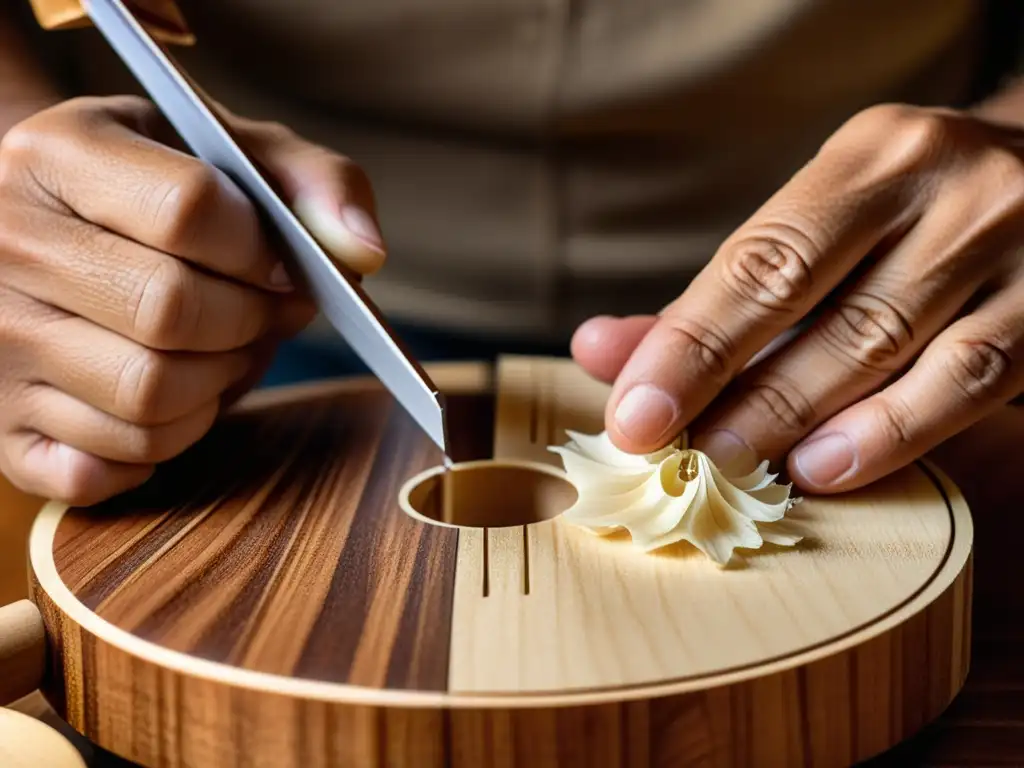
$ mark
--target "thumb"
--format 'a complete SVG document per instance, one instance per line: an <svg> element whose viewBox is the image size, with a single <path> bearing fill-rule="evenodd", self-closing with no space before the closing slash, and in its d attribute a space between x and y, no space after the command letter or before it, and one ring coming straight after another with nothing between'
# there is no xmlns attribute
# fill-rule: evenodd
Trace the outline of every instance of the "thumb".
<svg viewBox="0 0 1024 768"><path fill-rule="evenodd" d="M372 274L380 269L386 258L385 246L378 219L372 186L365 172L350 159L321 146L308 142L280 124L259 122L231 116L230 121L241 142L278 184L289 206L333 259L363 276Z"/></svg>
<svg viewBox="0 0 1024 768"><path fill-rule="evenodd" d="M581 324L574 333L570 344L572 357L590 376L604 383L613 383L640 342L657 321L656 315L623 317L601 316L593 317Z"/></svg>

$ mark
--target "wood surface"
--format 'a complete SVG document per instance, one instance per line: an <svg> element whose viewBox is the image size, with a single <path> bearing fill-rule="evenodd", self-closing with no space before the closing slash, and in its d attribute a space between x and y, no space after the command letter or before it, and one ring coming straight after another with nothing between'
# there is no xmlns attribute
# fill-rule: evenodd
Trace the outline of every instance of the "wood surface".
<svg viewBox="0 0 1024 768"><path fill-rule="evenodd" d="M71 743L61 734L38 719L13 710L0 708L0 765L4 768L87 768L83 758Z"/></svg>
<svg viewBox="0 0 1024 768"><path fill-rule="evenodd" d="M801 509L817 543L798 550L760 554L745 568L722 572L693 553L653 557L631 552L623 541L598 540L559 521L485 531L422 523L398 509L398 488L432 460L424 437L387 399L356 383L260 397L138 493L91 511L47 508L33 534L34 592L54 641L49 697L73 725L99 744L148 766L419 766L848 765L905 739L941 712L962 684L970 649L971 521L959 492L939 473L913 466L895 483L836 500L807 500ZM436 368L431 375L452 393L452 432L462 460L494 454L531 460L561 427L592 428L601 391L569 368L519 360L502 369L495 420L484 367Z"/></svg>
<svg viewBox="0 0 1024 768"><path fill-rule="evenodd" d="M39 611L27 598L14 603L0 607L0 706L6 705L31 693L38 688L43 681L46 665L46 642L44 626Z"/></svg>
<svg viewBox="0 0 1024 768"><path fill-rule="evenodd" d="M568 691L696 680L728 671L751 668L832 642L895 611L926 584L945 561L952 541L952 520L932 479L919 467L910 467L867 490L844 498L807 499L787 516L801 525L809 540L795 549L771 548L750 558L746 567L722 572L687 543L648 557L637 552L624 534L607 540L557 519L520 529L465 530L459 538L449 690L460 692ZM561 461L547 446L566 442L565 429L600 432L608 387L582 376L574 364L510 358L499 365L495 459L528 459L558 467ZM536 630L558 625L558 633Z"/></svg>

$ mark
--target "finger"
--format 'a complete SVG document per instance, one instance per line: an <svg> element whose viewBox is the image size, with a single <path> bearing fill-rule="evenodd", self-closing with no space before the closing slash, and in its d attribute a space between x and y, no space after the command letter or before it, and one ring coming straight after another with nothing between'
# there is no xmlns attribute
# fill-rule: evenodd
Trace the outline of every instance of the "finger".
<svg viewBox="0 0 1024 768"><path fill-rule="evenodd" d="M382 267L386 257L386 248L379 223L376 203L371 184L365 172L350 159L303 139L282 125L251 121L232 116L231 122L242 144L279 185L286 201L311 233L334 259L361 275L372 275Z"/></svg>
<svg viewBox="0 0 1024 768"><path fill-rule="evenodd" d="M1024 388L1024 283L993 296L972 314L954 323L934 340L904 376L876 394L843 411L820 426L789 455L788 468L796 484L810 492L831 493L860 487L899 469L1008 402Z"/></svg>
<svg viewBox="0 0 1024 768"><path fill-rule="evenodd" d="M15 290L91 321L154 349L221 352L244 347L278 325L294 323L294 314L308 315L310 302L299 294L276 295L207 274L179 260L86 222L27 205L0 209L0 252L4 259L4 281Z"/></svg>
<svg viewBox="0 0 1024 768"><path fill-rule="evenodd" d="M214 400L176 421L151 427L135 425L113 417L50 386L34 385L24 393L21 413L21 427L100 458L120 463L149 465L156 464L174 457L199 440L211 428L219 409L219 400Z"/></svg>
<svg viewBox="0 0 1024 768"><path fill-rule="evenodd" d="M571 354L578 364L596 379L608 383L613 382L630 355L647 332L657 321L656 316L636 316L620 318L605 316L590 318L578 327L571 340Z"/></svg>
<svg viewBox="0 0 1024 768"><path fill-rule="evenodd" d="M5 308L0 328L5 354L5 372L22 380L46 383L117 418L144 425L154 425L174 421L214 399L246 374L254 358L253 347L226 353L167 353L145 347L83 319L0 287L0 304Z"/></svg>
<svg viewBox="0 0 1024 768"><path fill-rule="evenodd" d="M872 127L874 142L864 141L863 117L829 141L824 150L729 238L678 300L669 305L626 363L609 398L606 421L610 437L623 451L640 452L658 449L692 421L760 349L797 322L837 286L872 249L912 225L925 205L927 191L916 175L924 154L935 151L926 132L891 137Z"/></svg>
<svg viewBox="0 0 1024 768"><path fill-rule="evenodd" d="M141 485L153 475L154 465L123 464L107 461L37 434L22 431L5 435L2 440L2 472L22 491L39 497L77 506L89 506Z"/></svg>
<svg viewBox="0 0 1024 768"><path fill-rule="evenodd" d="M263 233L256 211L238 187L222 172L196 158L169 147L138 131L154 122L158 114L151 103L137 98L80 100L34 117L18 128L15 138L4 141L8 165L39 181L52 196L79 217L156 250L179 257L218 274L270 290L292 290L288 276Z"/></svg>
<svg viewBox="0 0 1024 768"><path fill-rule="evenodd" d="M221 398L221 406L223 410L227 410L235 404L260 382L272 364L280 341L274 338L269 338L261 341L255 348L252 362L245 376L224 392Z"/></svg>
<svg viewBox="0 0 1024 768"><path fill-rule="evenodd" d="M996 175L978 174L989 178L987 186L974 179L952 180L950 193L940 196L916 226L866 274L832 300L829 308L802 338L784 352L737 379L728 393L695 422L694 445L721 462L742 458L778 460L822 421L877 389L905 366L961 311L980 287L994 276L1020 235L1015 219L1022 206L1020 188L1013 192L997 189ZM972 190L968 195L954 193L959 188Z"/></svg>
<svg viewBox="0 0 1024 768"><path fill-rule="evenodd" d="M121 420L143 426L155 426L176 421L215 399L247 374L254 361L253 349L247 348L225 353L171 353L150 349L80 318L61 314L56 319L36 325L33 331L37 351L34 377L89 405Z"/></svg>
<svg viewBox="0 0 1024 768"><path fill-rule="evenodd" d="M571 353L576 362L593 377L605 383L612 383L644 336L657 322L657 316L644 315L621 318L602 316L591 318L580 325L571 340ZM775 338L749 361L747 365L752 365L772 355L789 343L804 329L795 325Z"/></svg>

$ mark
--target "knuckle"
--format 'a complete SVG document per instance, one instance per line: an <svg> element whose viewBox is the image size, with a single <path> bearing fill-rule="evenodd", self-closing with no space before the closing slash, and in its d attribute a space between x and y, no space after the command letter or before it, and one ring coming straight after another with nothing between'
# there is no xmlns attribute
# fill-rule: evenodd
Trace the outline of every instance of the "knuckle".
<svg viewBox="0 0 1024 768"><path fill-rule="evenodd" d="M760 308L773 312L791 312L800 307L812 289L812 273L809 265L810 257L805 246L794 246L786 240L801 242L808 239L788 227L780 227L779 237L757 236L742 240L735 245L725 260L726 267L723 278L727 288L735 294L746 304L752 303Z"/></svg>
<svg viewBox="0 0 1024 768"><path fill-rule="evenodd" d="M83 132L91 132L107 117L99 105L101 98L79 96L33 114L11 128L3 138L3 144L15 151L21 150L33 155L45 150L54 139L73 137Z"/></svg>
<svg viewBox="0 0 1024 768"><path fill-rule="evenodd" d="M921 108L903 103L888 102L872 105L859 111L849 119L844 127L873 133L877 135L890 135L913 121L924 112Z"/></svg>
<svg viewBox="0 0 1024 768"><path fill-rule="evenodd" d="M221 181L216 170L205 164L197 161L187 163L165 183L156 185L147 199L143 198L142 207L150 211L156 236L156 245L162 250L177 254L189 247L197 237L201 220L215 205L222 192Z"/></svg>
<svg viewBox="0 0 1024 768"><path fill-rule="evenodd" d="M669 333L668 345L671 353L669 357L676 360L702 374L719 381L728 379L731 374L732 365L731 361L735 359L735 348L725 335L703 324L688 318L668 314L663 317Z"/></svg>
<svg viewBox="0 0 1024 768"><path fill-rule="evenodd" d="M172 362L168 356L158 351L145 348L138 353L128 358L118 374L114 400L117 411L126 420L134 423L148 425L161 419L165 410L165 399L166 387Z"/></svg>
<svg viewBox="0 0 1024 768"><path fill-rule="evenodd" d="M982 401L1008 398L1014 394L1013 369L1012 359L1006 351L990 341L961 339L951 345L945 358L946 369L953 383L965 399L972 401Z"/></svg>
<svg viewBox="0 0 1024 768"><path fill-rule="evenodd" d="M104 99L97 97L79 96L64 101L54 106L38 111L8 129L0 139L0 157L6 158L33 157L47 150L54 139L61 139L95 131L97 127L109 121L109 115L104 106Z"/></svg>
<svg viewBox="0 0 1024 768"><path fill-rule="evenodd" d="M884 443L889 446L908 446L914 444L914 434L915 430L913 411L900 400L881 396L875 402L873 413L876 427Z"/></svg>
<svg viewBox="0 0 1024 768"><path fill-rule="evenodd" d="M747 400L753 408L761 412L768 417L769 422L782 424L790 431L801 434L812 428L816 422L816 413L812 404L792 383L781 378L774 377L759 381L753 384L746 394Z"/></svg>
<svg viewBox="0 0 1024 768"><path fill-rule="evenodd" d="M853 119L852 124L891 148L899 149L909 162L916 164L922 160L932 157L938 151L945 147L950 137L953 126L951 115L943 111L900 104L882 104L865 109Z"/></svg>
<svg viewBox="0 0 1024 768"><path fill-rule="evenodd" d="M948 144L951 126L949 118L939 113L922 110L916 110L898 121L890 135L889 144L895 167L904 172L917 170L927 166L944 151Z"/></svg>
<svg viewBox="0 0 1024 768"><path fill-rule="evenodd" d="M900 104L882 104L865 109L853 117L825 144L826 148L846 153L859 171L852 168L850 172L874 185L903 181L906 176L926 172L951 146L951 138L957 130L957 118L943 110L923 108Z"/></svg>
<svg viewBox="0 0 1024 768"><path fill-rule="evenodd" d="M195 299L195 279L189 267L174 259L168 258L160 260L156 267L148 274L130 300L129 310L131 330L135 339L146 346L160 348L176 347L186 343L195 335L201 324L199 303Z"/></svg>
<svg viewBox="0 0 1024 768"><path fill-rule="evenodd" d="M898 369L906 352L913 342L913 330L907 316L893 303L881 297L858 291L845 297L835 309L818 327L817 335L833 356L855 368L882 373L890 373Z"/></svg>
<svg viewBox="0 0 1024 768"><path fill-rule="evenodd" d="M36 112L13 126L0 139L0 155L7 157L30 157L39 153L53 136L67 135L67 129L77 127L90 113L87 106L89 100L84 97L77 97L63 102L55 106Z"/></svg>
<svg viewBox="0 0 1024 768"><path fill-rule="evenodd" d="M36 154L40 138L40 135L31 118L13 126L0 139L0 182L7 181L12 170L20 168L31 158Z"/></svg>

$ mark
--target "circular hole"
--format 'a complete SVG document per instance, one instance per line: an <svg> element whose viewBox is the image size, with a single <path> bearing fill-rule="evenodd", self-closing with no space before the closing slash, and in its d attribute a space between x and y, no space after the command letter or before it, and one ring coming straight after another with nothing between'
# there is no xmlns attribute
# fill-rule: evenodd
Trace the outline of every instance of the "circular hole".
<svg viewBox="0 0 1024 768"><path fill-rule="evenodd" d="M556 468L537 463L494 460L455 464L446 471L443 467L436 467L413 478L403 487L400 498L401 505L406 512L427 522L454 526L488 528L526 525L552 519L567 509L576 501L577 491Z"/></svg>

